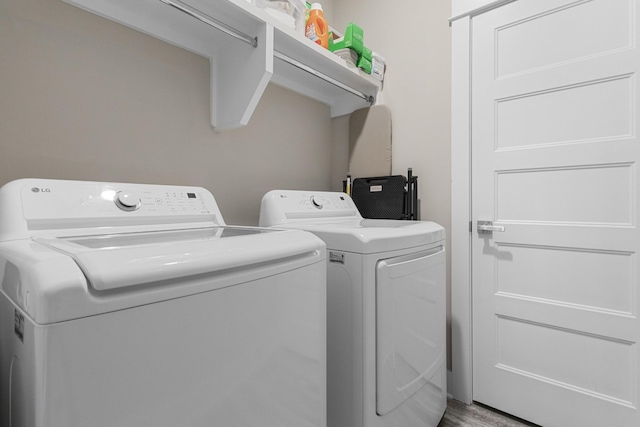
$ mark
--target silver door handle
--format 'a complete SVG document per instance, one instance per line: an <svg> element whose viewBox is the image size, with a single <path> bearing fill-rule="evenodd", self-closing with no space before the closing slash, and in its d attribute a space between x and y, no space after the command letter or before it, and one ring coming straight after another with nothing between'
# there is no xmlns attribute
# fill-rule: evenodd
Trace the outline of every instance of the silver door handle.
<svg viewBox="0 0 640 427"><path fill-rule="evenodd" d="M502 226L493 225L493 221L478 221L477 224L477 230L479 234L488 234L494 232L504 232L506 227Z"/></svg>

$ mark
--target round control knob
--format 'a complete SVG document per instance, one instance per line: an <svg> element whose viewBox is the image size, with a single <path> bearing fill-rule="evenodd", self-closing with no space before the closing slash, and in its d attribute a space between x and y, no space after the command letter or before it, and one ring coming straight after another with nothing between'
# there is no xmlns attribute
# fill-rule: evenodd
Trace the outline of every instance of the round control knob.
<svg viewBox="0 0 640 427"><path fill-rule="evenodd" d="M322 209L323 207L323 201L322 199L315 196L311 196L311 201L314 207L315 207L318 209Z"/></svg>
<svg viewBox="0 0 640 427"><path fill-rule="evenodd" d="M114 197L114 201L117 207L125 211L135 211L141 206L141 202L140 198L136 193L128 191L118 191Z"/></svg>

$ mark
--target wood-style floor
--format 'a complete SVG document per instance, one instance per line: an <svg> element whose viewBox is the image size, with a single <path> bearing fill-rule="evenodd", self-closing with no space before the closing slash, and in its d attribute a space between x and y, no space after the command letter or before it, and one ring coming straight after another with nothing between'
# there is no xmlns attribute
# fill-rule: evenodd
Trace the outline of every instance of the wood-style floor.
<svg viewBox="0 0 640 427"><path fill-rule="evenodd" d="M467 405L449 398L446 412L443 419L437 427L537 427L536 425L515 418L508 415L477 404Z"/></svg>

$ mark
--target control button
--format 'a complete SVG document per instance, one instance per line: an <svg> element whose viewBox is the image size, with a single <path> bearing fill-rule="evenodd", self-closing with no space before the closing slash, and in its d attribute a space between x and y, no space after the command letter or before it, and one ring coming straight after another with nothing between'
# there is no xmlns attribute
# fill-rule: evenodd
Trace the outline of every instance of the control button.
<svg viewBox="0 0 640 427"><path fill-rule="evenodd" d="M114 201L117 207L125 211L134 211L138 209L141 205L141 201L139 196L135 192L125 191L120 191L114 196Z"/></svg>
<svg viewBox="0 0 640 427"><path fill-rule="evenodd" d="M315 197L317 196L311 196L311 201L314 207L315 207L318 209L322 209L323 207L324 201L320 198Z"/></svg>

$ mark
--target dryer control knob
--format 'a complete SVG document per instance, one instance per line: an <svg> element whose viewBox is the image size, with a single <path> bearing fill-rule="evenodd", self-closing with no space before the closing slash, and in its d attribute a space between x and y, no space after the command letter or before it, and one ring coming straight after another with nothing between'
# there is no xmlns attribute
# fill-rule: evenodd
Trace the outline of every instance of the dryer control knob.
<svg viewBox="0 0 640 427"><path fill-rule="evenodd" d="M314 207L315 207L318 209L322 209L324 204L322 199L315 196L311 196L311 201Z"/></svg>
<svg viewBox="0 0 640 427"><path fill-rule="evenodd" d="M117 207L125 211L135 211L141 206L141 202L140 198L136 193L128 191L120 191L114 196L114 201Z"/></svg>

